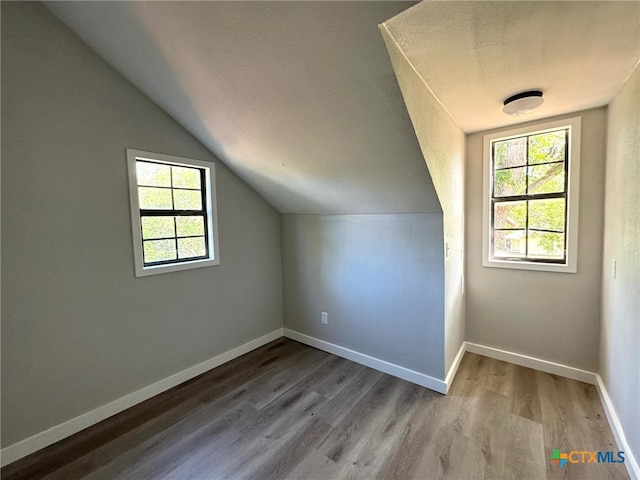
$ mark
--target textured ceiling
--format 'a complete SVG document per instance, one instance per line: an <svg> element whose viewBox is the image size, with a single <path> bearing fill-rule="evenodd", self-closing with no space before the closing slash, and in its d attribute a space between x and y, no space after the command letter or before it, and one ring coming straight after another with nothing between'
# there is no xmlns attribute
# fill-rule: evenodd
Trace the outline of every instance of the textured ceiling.
<svg viewBox="0 0 640 480"><path fill-rule="evenodd" d="M45 5L121 73L170 114L280 211L287 213L391 213L440 211L440 207L411 125L377 25L382 22L438 100L467 133L608 104L640 59L640 2L432 1L419 3L363 1L357 2L294 2L52 2ZM510 117L501 112L502 101L511 94L538 87L545 92L545 104L527 117Z"/></svg>
<svg viewBox="0 0 640 480"><path fill-rule="evenodd" d="M377 25L413 5L405 2L52 2L45 5L115 68L178 121L282 213L386 213L442 211L416 139Z"/></svg>
<svg viewBox="0 0 640 480"><path fill-rule="evenodd" d="M385 25L408 59L435 95L464 131L473 132L609 104L640 60L640 2L508 1L424 1L388 21ZM515 93L536 88L544 90L545 103L538 111L524 117L510 117L502 112L502 101Z"/></svg>

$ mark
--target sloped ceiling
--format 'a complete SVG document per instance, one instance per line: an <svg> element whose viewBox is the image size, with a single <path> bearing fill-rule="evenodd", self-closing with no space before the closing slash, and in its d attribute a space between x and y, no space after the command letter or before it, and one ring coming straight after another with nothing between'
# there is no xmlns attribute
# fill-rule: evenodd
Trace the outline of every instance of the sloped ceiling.
<svg viewBox="0 0 640 480"><path fill-rule="evenodd" d="M325 214L433 212L441 210L417 142L377 25L413 5L405 2L53 2L44 4L99 54L179 122L281 212Z"/></svg>
<svg viewBox="0 0 640 480"><path fill-rule="evenodd" d="M640 1L592 1L424 1L384 23L389 32L420 76L462 129L468 133L581 110L608 104L631 74L640 59ZM529 115L511 118L502 112L503 101L511 95L531 89L543 89L545 101L541 108Z"/></svg>

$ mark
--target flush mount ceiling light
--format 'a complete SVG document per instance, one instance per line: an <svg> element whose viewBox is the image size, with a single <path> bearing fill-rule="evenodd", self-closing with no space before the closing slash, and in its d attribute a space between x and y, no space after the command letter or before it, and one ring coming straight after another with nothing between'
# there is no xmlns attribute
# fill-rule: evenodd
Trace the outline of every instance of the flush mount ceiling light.
<svg viewBox="0 0 640 480"><path fill-rule="evenodd" d="M543 92L539 90L532 90L516 94L504 100L503 112L513 116L517 116L527 114L539 107L543 102Z"/></svg>

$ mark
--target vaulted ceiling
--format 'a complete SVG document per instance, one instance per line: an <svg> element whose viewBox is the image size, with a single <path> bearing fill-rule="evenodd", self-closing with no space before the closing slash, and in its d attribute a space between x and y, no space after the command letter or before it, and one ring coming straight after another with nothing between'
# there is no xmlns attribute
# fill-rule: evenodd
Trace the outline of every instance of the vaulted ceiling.
<svg viewBox="0 0 640 480"><path fill-rule="evenodd" d="M442 211L414 133L377 25L382 23L440 103L466 133L608 104L640 60L640 2L426 1L418 4L392 1L320 2L238 2L52 2L44 4L100 55L179 122L281 212L322 214L434 212ZM506 116L501 109L504 98L532 87L544 90L546 102L537 112L524 118Z"/></svg>
<svg viewBox="0 0 640 480"><path fill-rule="evenodd" d="M414 4L405 2L52 2L45 5L72 28L91 47L187 129L282 213L396 213L441 211L377 25Z"/></svg>

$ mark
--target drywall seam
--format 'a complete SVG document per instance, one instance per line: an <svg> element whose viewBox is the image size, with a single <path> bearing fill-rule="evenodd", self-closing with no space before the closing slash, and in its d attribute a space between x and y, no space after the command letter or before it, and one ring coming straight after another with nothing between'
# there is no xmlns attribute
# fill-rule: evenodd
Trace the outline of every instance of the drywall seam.
<svg viewBox="0 0 640 480"><path fill-rule="evenodd" d="M499 360L557 375L594 385L596 384L596 374L592 372L526 355L468 342L466 342L466 351L482 355Z"/></svg>
<svg viewBox="0 0 640 480"><path fill-rule="evenodd" d="M335 355L352 361L416 384L435 391L446 395L447 385L444 380L438 379L427 375L359 352L285 328L283 331L284 336L291 339Z"/></svg>
<svg viewBox="0 0 640 480"><path fill-rule="evenodd" d="M620 421L615 409L600 375L596 373L596 387L605 413L619 449L625 452L625 466L632 480L640 480L640 467L627 441Z"/></svg>
<svg viewBox="0 0 640 480"><path fill-rule="evenodd" d="M65 422L4 448L0 452L0 463L2 467L74 434L146 400L249 352L283 336L282 327L269 333L179 372L168 377Z"/></svg>

